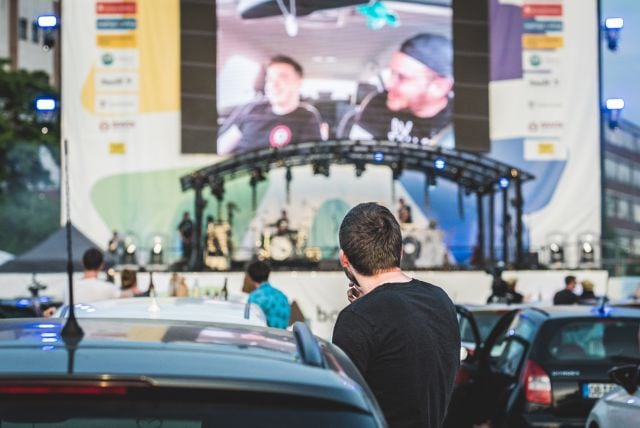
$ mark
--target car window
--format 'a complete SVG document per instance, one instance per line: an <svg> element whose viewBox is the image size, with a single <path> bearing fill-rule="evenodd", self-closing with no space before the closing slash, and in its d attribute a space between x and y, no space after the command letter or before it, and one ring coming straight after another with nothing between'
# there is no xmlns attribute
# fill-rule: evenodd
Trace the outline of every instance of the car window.
<svg viewBox="0 0 640 428"><path fill-rule="evenodd" d="M484 342L496 324L499 319L504 315L504 312L474 312L473 315L477 325L478 330L480 335L480 339ZM471 330L470 325L468 328L471 339L472 340ZM467 337L463 335L462 324L461 327L461 337ZM465 323L468 325L468 321Z"/></svg>
<svg viewBox="0 0 640 428"><path fill-rule="evenodd" d="M515 376L517 373L526 350L525 344L521 340L516 340L514 336L503 341L502 352L496 359L495 367L502 373L511 376Z"/></svg>
<svg viewBox="0 0 640 428"><path fill-rule="evenodd" d="M546 343L545 348L550 358L556 360L571 360L580 359L595 360L610 359L618 357L636 358L640 355L639 332L639 321L633 320L624 321L616 320L593 319L567 322L555 326Z"/></svg>

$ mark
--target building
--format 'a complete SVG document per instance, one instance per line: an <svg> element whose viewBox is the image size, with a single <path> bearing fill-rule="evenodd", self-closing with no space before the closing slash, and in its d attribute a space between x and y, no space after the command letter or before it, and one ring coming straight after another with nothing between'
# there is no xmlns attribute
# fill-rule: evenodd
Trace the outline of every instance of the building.
<svg viewBox="0 0 640 428"><path fill-rule="evenodd" d="M52 85L58 87L58 83L56 33L46 32L39 28L36 21L37 17L44 14L52 14L59 10L59 2L50 0L0 0L0 58L7 58L11 60L10 67L14 69L23 69L32 71L41 70L46 72L50 77Z"/></svg>
<svg viewBox="0 0 640 428"><path fill-rule="evenodd" d="M603 147L604 187L604 224L603 230L605 267L614 269L615 273L626 274L637 273L628 271L640 263L640 126L627 121L622 120L617 128L613 129L603 123L603 132L604 136Z"/></svg>

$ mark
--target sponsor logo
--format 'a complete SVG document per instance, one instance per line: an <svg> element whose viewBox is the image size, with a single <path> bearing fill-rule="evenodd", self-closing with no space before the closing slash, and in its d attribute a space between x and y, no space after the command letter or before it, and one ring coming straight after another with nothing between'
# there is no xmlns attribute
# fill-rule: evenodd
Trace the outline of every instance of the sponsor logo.
<svg viewBox="0 0 640 428"><path fill-rule="evenodd" d="M96 43L98 47L107 48L133 48L137 46L137 39L135 33L131 33L127 34L108 34L110 35L101 34L97 35Z"/></svg>
<svg viewBox="0 0 640 428"><path fill-rule="evenodd" d="M538 109L552 109L556 108L556 109L565 107L563 106L565 105L561 102L557 102L537 101L532 100L528 101L528 106L531 110Z"/></svg>
<svg viewBox="0 0 640 428"><path fill-rule="evenodd" d="M137 23L136 19L129 18L127 19L98 19L96 22L97 29L102 30L135 30L137 27Z"/></svg>
<svg viewBox="0 0 640 428"><path fill-rule="evenodd" d="M544 77L542 78L533 78L527 79L529 86L541 88L539 87L542 87L559 86L560 82L558 78L554 78Z"/></svg>
<svg viewBox="0 0 640 428"><path fill-rule="evenodd" d="M99 126L100 131L104 132L108 132L112 130L115 131L129 131L134 129L136 125L136 122L132 120L115 120L111 121L100 121Z"/></svg>
<svg viewBox="0 0 640 428"><path fill-rule="evenodd" d="M96 76L96 87L98 91L134 91L138 89L138 77L136 73L98 73Z"/></svg>
<svg viewBox="0 0 640 428"><path fill-rule="evenodd" d="M277 148L282 147L286 145L291 141L292 135L290 128L285 125L278 125L272 129L269 136L269 140L271 147Z"/></svg>
<svg viewBox="0 0 640 428"><path fill-rule="evenodd" d="M529 62L531 66L535 67L539 67L542 63L542 59L540 55L534 54L529 57Z"/></svg>
<svg viewBox="0 0 640 428"><path fill-rule="evenodd" d="M556 49L564 47L564 36L552 36L541 34L524 34L522 37L522 47L525 49Z"/></svg>
<svg viewBox="0 0 640 428"><path fill-rule="evenodd" d="M96 14L136 14L136 2L97 2L96 5Z"/></svg>
<svg viewBox="0 0 640 428"><path fill-rule="evenodd" d="M559 121L541 121L537 122L530 122L528 126L529 131L534 132L539 132L558 131L564 129L564 123Z"/></svg>
<svg viewBox="0 0 640 428"><path fill-rule="evenodd" d="M527 4L522 7L522 17L527 18L531 18L539 16L563 16L563 9L562 4Z"/></svg>
<svg viewBox="0 0 640 428"><path fill-rule="evenodd" d="M109 66L113 64L114 60L114 56L110 53L106 53L102 55L101 60L103 65Z"/></svg>
<svg viewBox="0 0 640 428"><path fill-rule="evenodd" d="M96 98L96 112L103 114L127 114L138 113L138 97L135 95L98 95Z"/></svg>

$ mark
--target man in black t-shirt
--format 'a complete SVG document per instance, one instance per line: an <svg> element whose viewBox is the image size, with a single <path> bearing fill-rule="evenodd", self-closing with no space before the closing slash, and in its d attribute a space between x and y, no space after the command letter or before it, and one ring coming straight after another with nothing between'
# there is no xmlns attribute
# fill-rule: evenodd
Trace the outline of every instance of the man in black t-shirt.
<svg viewBox="0 0 640 428"><path fill-rule="evenodd" d="M302 83L303 71L301 66L291 58L284 56L274 56L265 69L265 99L253 102L238 109L226 120L219 133L217 143L217 153L222 155L249 151L254 149L270 147L277 148L293 143L308 141L321 141L320 125L321 121L318 111L312 106L300 101L300 91Z"/></svg>
<svg viewBox="0 0 640 428"><path fill-rule="evenodd" d="M388 66L390 74L385 83L385 92L371 95L363 101L358 115L348 134L350 140L384 139L400 143L453 147L453 141L450 129L452 110L452 48L451 41L441 36L429 34L418 34L404 42L398 51L394 53Z"/></svg>
<svg viewBox="0 0 640 428"><path fill-rule="evenodd" d="M345 351L361 372L379 402L390 427L441 427L453 388L455 375L459 365L460 341L458 322L454 305L444 291L438 287L409 277L400 270L402 239L399 224L389 210L374 203L365 203L354 207L343 220L339 233L341 263L350 282L348 297L352 303L339 314L333 333L333 342Z"/></svg>
<svg viewBox="0 0 640 428"><path fill-rule="evenodd" d="M557 292L554 296L553 301L554 305L570 305L575 304L579 302L579 296L576 295L573 290L575 289L577 284L576 277L571 275L565 277L565 288Z"/></svg>

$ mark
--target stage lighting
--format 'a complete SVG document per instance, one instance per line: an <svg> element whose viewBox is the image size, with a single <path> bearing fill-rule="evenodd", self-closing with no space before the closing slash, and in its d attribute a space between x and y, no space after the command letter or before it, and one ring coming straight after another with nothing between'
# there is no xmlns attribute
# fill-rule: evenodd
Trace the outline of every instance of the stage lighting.
<svg viewBox="0 0 640 428"><path fill-rule="evenodd" d="M563 267L565 260L565 252L564 254L565 242L566 240L564 235L559 233L550 235L547 239L549 253L548 255L549 259L549 263L552 267L559 268Z"/></svg>
<svg viewBox="0 0 640 428"><path fill-rule="evenodd" d="M608 48L612 51L617 51L621 31L624 25L624 21L623 18L606 18L604 25L604 31L607 43Z"/></svg>
<svg viewBox="0 0 640 428"><path fill-rule="evenodd" d="M376 163L380 163L384 161L385 157L384 153L380 151L376 151L373 155L373 158Z"/></svg>
<svg viewBox="0 0 640 428"><path fill-rule="evenodd" d="M150 264L158 265L163 264L163 255L164 253L163 240L161 236L155 236L153 239L151 252L150 257Z"/></svg>
<svg viewBox="0 0 640 428"><path fill-rule="evenodd" d="M505 177L501 177L498 183L500 188L505 189L507 189L508 188L510 184L509 180Z"/></svg>
<svg viewBox="0 0 640 428"><path fill-rule="evenodd" d="M41 97L36 99L35 104L36 110L40 112L51 112L55 110L56 108L56 101L54 98L48 97Z"/></svg>
<svg viewBox="0 0 640 428"><path fill-rule="evenodd" d="M588 265L584 267L589 267L593 265L597 259L595 254L597 241L596 239L596 235L592 233L584 233L578 236L578 243L580 254L580 265Z"/></svg>
<svg viewBox="0 0 640 428"><path fill-rule="evenodd" d="M54 15L42 15L37 18L37 26L43 29L47 29L47 30L56 28L58 24L58 20L56 16Z"/></svg>
<svg viewBox="0 0 640 428"><path fill-rule="evenodd" d="M123 264L137 264L137 260L136 255L137 247L134 238L131 236L126 236L124 240L124 248L125 250L123 256L123 261L122 259Z"/></svg>
<svg viewBox="0 0 640 428"><path fill-rule="evenodd" d="M330 172L329 169L329 163L325 161L314 161L313 163L312 161L312 166L313 174L316 175L323 175L327 177L329 177Z"/></svg>
<svg viewBox="0 0 640 428"><path fill-rule="evenodd" d="M610 129L614 129L618 127L620 119L621 113L625 106L624 100L620 98L610 98L605 101L604 109L608 120L608 124Z"/></svg>
<svg viewBox="0 0 640 428"><path fill-rule="evenodd" d="M438 158L434 160L434 165L435 169L440 170L444 170L446 166L446 164L445 160L441 158Z"/></svg>

